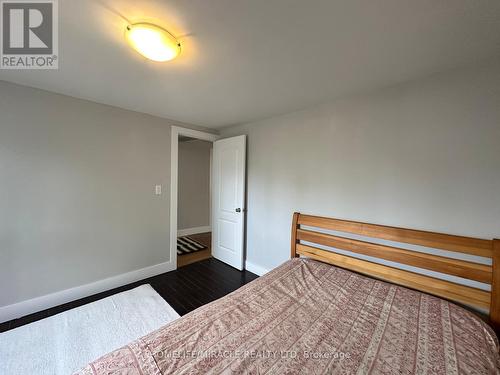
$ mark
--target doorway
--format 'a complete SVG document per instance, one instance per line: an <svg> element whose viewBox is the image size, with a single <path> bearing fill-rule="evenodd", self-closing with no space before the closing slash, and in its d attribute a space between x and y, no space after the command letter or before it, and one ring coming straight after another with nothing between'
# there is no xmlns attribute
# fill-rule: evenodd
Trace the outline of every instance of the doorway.
<svg viewBox="0 0 500 375"><path fill-rule="evenodd" d="M188 264L205 259L211 256L212 247L211 224L211 162L213 142L218 139L218 135L179 127L173 127L171 145L171 196L170 219L170 256L177 268Z"/></svg>
<svg viewBox="0 0 500 375"><path fill-rule="evenodd" d="M211 186L212 142L179 135L178 150L178 206L177 223L178 227L177 240L177 266L180 267L212 257L211 246Z"/></svg>
<svg viewBox="0 0 500 375"><path fill-rule="evenodd" d="M203 259L207 256L211 256L239 270L243 270L244 260L244 234L246 211L245 203L246 135L221 139L215 134L178 127L172 127L171 152L171 190L170 221L170 257L176 268ZM185 149L208 148L212 147L209 175L208 226L206 211L207 202L194 204L190 200L194 195L189 196L189 191L202 180L198 181L201 172L193 174L193 170L197 170L194 164L206 164L200 160L187 167L189 171L188 185L180 186L181 174L180 168L185 167L185 163L178 160ZM193 211L195 220L200 220L203 216L205 221L189 221L185 215L190 215L189 210ZM179 212L180 204L183 204L183 209L191 205L180 217ZM187 198L178 194L181 188L183 194L187 194Z"/></svg>

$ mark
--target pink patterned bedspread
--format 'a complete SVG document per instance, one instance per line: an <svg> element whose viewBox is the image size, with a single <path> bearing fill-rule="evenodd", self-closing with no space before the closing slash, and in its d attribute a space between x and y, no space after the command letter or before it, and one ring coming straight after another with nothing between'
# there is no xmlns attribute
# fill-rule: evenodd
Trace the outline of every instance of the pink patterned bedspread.
<svg viewBox="0 0 500 375"><path fill-rule="evenodd" d="M491 328L472 313L442 299L367 277L336 267L311 260L293 259L225 297L200 308L150 334L91 363L78 374L226 374L240 373L261 374L454 374L500 374L499 348L497 339Z"/></svg>

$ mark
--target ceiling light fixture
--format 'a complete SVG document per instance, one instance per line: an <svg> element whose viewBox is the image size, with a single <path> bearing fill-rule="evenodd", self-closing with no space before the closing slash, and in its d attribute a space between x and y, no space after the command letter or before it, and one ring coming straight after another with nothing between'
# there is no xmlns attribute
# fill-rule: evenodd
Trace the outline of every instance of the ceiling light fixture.
<svg viewBox="0 0 500 375"><path fill-rule="evenodd" d="M126 38L130 45L138 52L145 57L154 61L161 62L172 60L179 55L181 48L179 41L170 33L166 30L156 25L147 23L137 23L126 26Z"/></svg>

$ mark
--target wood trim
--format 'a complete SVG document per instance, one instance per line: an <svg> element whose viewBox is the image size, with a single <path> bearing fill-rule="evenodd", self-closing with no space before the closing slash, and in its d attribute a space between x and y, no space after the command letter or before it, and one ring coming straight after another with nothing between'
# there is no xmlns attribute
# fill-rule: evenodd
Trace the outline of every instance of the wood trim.
<svg viewBox="0 0 500 375"><path fill-rule="evenodd" d="M465 286L399 269L363 260L300 244L297 244L297 254L332 264L358 272L366 275L415 289L421 291L476 307L483 308L490 308L491 293L483 290Z"/></svg>
<svg viewBox="0 0 500 375"><path fill-rule="evenodd" d="M424 253L362 241L354 239L331 235L302 229L298 229L296 239L301 240L345 250L365 255L383 259L430 270L490 284L492 280L492 266L485 265Z"/></svg>
<svg viewBox="0 0 500 375"><path fill-rule="evenodd" d="M306 215L299 215L298 225L303 225L345 232L371 237L435 248L492 258L492 250L491 241L482 239L451 235L418 230L407 229L352 221Z"/></svg>
<svg viewBox="0 0 500 375"><path fill-rule="evenodd" d="M493 259L493 277L491 289L491 300L490 319L492 324L497 331L500 332L500 239L494 239L492 247Z"/></svg>
<svg viewBox="0 0 500 375"><path fill-rule="evenodd" d="M178 229L177 233L177 237L192 235L211 232L211 226L199 226L201 227L197 227L182 229Z"/></svg>
<svg viewBox="0 0 500 375"><path fill-rule="evenodd" d="M300 215L297 211L293 215L292 223L291 236L291 258L299 257L296 253L296 246L298 241L297 238L297 231L299 227L298 223L298 219Z"/></svg>

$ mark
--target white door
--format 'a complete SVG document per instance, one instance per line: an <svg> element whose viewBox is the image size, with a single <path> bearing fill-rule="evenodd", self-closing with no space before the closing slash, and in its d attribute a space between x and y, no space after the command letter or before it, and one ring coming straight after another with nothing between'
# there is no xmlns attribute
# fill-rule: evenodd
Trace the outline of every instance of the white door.
<svg viewBox="0 0 500 375"><path fill-rule="evenodd" d="M246 135L234 137L215 141L213 149L213 178L212 211L212 256L238 269L243 270L244 229L245 219L245 178L246 156Z"/></svg>

